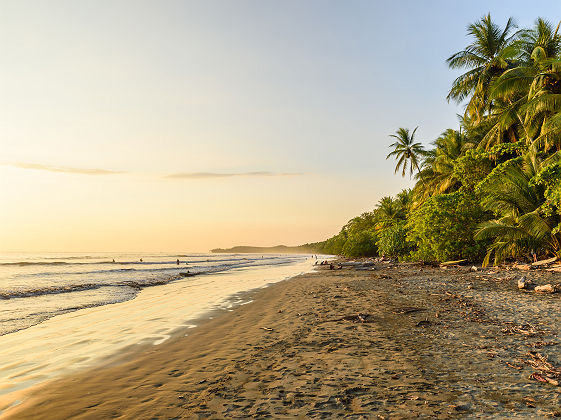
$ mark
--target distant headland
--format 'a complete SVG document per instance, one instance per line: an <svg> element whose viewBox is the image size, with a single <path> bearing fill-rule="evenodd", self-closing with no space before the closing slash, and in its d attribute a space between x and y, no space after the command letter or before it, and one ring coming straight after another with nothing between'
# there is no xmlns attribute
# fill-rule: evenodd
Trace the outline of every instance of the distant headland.
<svg viewBox="0 0 561 420"><path fill-rule="evenodd" d="M318 248L314 248L313 245L305 244L306 245L294 246L290 246L280 245L268 247L244 246L237 246L230 248L225 249L221 248L212 249L211 252L214 253L279 253L299 253L297 254L316 253Z"/></svg>

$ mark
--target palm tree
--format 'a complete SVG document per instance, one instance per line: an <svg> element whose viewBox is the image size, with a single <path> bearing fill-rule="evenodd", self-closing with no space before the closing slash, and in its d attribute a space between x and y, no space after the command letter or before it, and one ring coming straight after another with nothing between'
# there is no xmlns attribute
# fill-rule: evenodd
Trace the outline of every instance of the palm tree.
<svg viewBox="0 0 561 420"><path fill-rule="evenodd" d="M425 152L421 143L415 143L414 140L415 133L418 128L417 126L411 134L408 128L399 128L394 135L389 136L398 140L389 146L394 149L394 150L387 155L386 159L392 156L395 156L397 163L396 168L394 173L397 173L400 168L402 168L402 176L405 176L408 164L411 177L414 169L420 170L420 160Z"/></svg>
<svg viewBox="0 0 561 420"><path fill-rule="evenodd" d="M415 189L417 197L423 200L434 194L441 194L455 191L462 184L462 180L456 177L454 171L455 161L463 155L466 150L475 146L466 135L459 131L448 129L434 142L435 149L426 153L426 157L421 170L416 176L417 182Z"/></svg>
<svg viewBox="0 0 561 420"><path fill-rule="evenodd" d="M484 114L492 108L492 103L489 99L489 88L492 82L506 70L512 66L516 57L516 50L510 47L512 41L517 34L509 35L516 26L511 17L503 30L492 21L490 13L475 23L468 26L467 31L470 36L474 38L473 42L462 51L455 53L447 59L448 67L457 69L462 68L469 70L456 79L447 97L448 100L454 100L459 103L471 96L466 108L466 115L479 120L483 118Z"/></svg>
<svg viewBox="0 0 561 420"><path fill-rule="evenodd" d="M555 121L549 124L549 118L561 110L559 96L561 86L560 79L561 62L557 58L561 51L561 37L558 33L559 26L555 31L550 23L542 19L537 19L534 29L522 31L519 39L512 44L519 50L519 55L522 61L517 67L507 70L493 83L489 98L496 104L493 115L488 118L494 123L480 144L485 148L501 142L507 132L512 142L523 138L528 145L534 141L537 137L541 137L542 143L548 148L555 144L559 144L558 136L559 132L554 126Z"/></svg>
<svg viewBox="0 0 561 420"><path fill-rule="evenodd" d="M515 257L533 250L543 255L552 254L560 257L561 236L554 228L559 225L559 214L544 214L541 207L544 202L544 187L536 185L531 181L542 168L544 164L535 151L530 151L523 156L510 160L496 167L493 171L480 186L479 190L483 197L482 206L486 209L494 212L497 217L480 225L475 235L475 239L482 240L493 240L484 261L484 265L488 264L493 253L495 264L509 257Z"/></svg>
<svg viewBox="0 0 561 420"><path fill-rule="evenodd" d="M410 189L404 189L399 193L398 193L395 200L398 204L398 205L401 209L403 214L403 218L405 218L407 214L407 213L410 209L413 202L413 191Z"/></svg>
<svg viewBox="0 0 561 420"><path fill-rule="evenodd" d="M561 52L561 34L559 34L559 23L555 29L552 23L539 17L535 22L534 28L527 30L519 31L519 38L514 43L520 52L520 58L527 63L531 63L537 54L543 57L557 57Z"/></svg>
<svg viewBox="0 0 561 420"><path fill-rule="evenodd" d="M378 226L382 229L394 225L397 221L405 219L405 209L402 202L389 196L387 196L380 199L375 211L378 221L379 225Z"/></svg>

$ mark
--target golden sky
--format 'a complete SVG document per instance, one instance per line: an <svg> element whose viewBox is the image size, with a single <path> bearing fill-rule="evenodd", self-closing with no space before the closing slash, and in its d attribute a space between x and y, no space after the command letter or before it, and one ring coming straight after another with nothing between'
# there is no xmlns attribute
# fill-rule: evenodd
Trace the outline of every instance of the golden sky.
<svg viewBox="0 0 561 420"><path fill-rule="evenodd" d="M446 103L445 96L455 74L445 67L444 59L465 46L465 26L489 11L484 0L465 3L440 2L432 9L422 2L353 1L184 1L28 0L0 1L0 251L200 251L237 245L292 245L323 240L337 232L350 218L372 209L383 195L393 195L412 183L393 174L394 162L386 160L391 133L400 127L419 127L417 138L427 144L448 127L456 128L458 108ZM499 22L529 2L514 2L507 9L496 4L490 9ZM529 16L532 20L543 11L536 8ZM544 3L543 12L552 9Z"/></svg>

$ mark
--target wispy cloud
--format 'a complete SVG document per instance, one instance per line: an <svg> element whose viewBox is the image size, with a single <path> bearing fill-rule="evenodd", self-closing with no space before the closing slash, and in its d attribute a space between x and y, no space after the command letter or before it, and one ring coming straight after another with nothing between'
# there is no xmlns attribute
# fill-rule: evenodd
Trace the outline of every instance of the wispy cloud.
<svg viewBox="0 0 561 420"><path fill-rule="evenodd" d="M302 173L283 173L263 171L255 171L253 172L229 173L207 172L200 172L178 173L169 174L164 178L173 179L200 179L221 178L244 177L276 177L299 176L304 174Z"/></svg>
<svg viewBox="0 0 561 420"><path fill-rule="evenodd" d="M173 173L163 176L164 179L190 179L194 180L199 179L227 178L242 177L287 177L304 175L304 173L257 171L249 172L234 172L230 173L212 172L191 172ZM35 163L17 162L14 163L0 162L1 166L9 166L24 169L38 170L61 173L89 175L113 175L126 173L125 171L121 171L93 168L80 168L48 165Z"/></svg>
<svg viewBox="0 0 561 420"><path fill-rule="evenodd" d="M41 170L46 171L64 173L78 174L89 175L107 175L118 174L125 173L122 171L118 171L102 169L92 168L80 168L66 167L46 165L41 164L29 163L17 162L19 163L4 163L1 165L15 167L25 169Z"/></svg>

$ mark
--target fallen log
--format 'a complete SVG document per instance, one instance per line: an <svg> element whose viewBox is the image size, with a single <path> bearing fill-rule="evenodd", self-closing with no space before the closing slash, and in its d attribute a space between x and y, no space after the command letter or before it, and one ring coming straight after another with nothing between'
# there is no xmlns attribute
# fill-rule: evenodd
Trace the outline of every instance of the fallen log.
<svg viewBox="0 0 561 420"><path fill-rule="evenodd" d="M556 261L557 261L558 258L556 256L549 259L544 260L535 262L531 264L532 267L536 267L550 264Z"/></svg>
<svg viewBox="0 0 561 420"><path fill-rule="evenodd" d="M548 293L555 293L561 290L561 287L558 283L558 285L547 284L545 285L536 286L534 289L535 292Z"/></svg>
<svg viewBox="0 0 561 420"><path fill-rule="evenodd" d="M439 265L443 266L460 264L467 261L467 259L460 259L462 260L449 261L443 262Z"/></svg>

